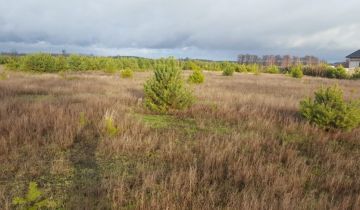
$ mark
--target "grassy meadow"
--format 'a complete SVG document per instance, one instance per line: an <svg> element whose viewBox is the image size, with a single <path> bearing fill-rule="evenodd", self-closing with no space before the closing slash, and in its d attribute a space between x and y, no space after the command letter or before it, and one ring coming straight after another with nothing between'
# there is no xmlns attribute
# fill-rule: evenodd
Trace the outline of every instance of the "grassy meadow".
<svg viewBox="0 0 360 210"><path fill-rule="evenodd" d="M120 74L112 74L100 72L75 72L55 74L41 74L21 72L6 72L0 67L1 78L0 83L0 209L16 209L12 199L25 196L30 182L35 182L42 193L41 197L54 201L57 209L360 209L360 128L349 131L326 131L308 123L299 114L299 102L306 97L311 97L319 87L337 84L344 90L345 99L360 98L360 82L355 80L340 80L305 76L300 80L286 75L263 73L259 75L235 72L232 77L222 76L221 72L204 72L205 82L200 85L188 84L196 97L196 103L188 109L167 115L154 114L143 106L143 85L153 72L134 72L133 78L122 78ZM192 72L184 71L184 79Z"/></svg>

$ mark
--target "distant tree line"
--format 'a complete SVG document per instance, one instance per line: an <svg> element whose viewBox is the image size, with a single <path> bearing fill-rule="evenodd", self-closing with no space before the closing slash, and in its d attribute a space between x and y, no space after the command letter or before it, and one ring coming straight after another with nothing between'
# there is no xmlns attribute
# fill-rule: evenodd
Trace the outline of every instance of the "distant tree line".
<svg viewBox="0 0 360 210"><path fill-rule="evenodd" d="M280 56L282 55L268 55L260 56L248 54L242 54L238 55L238 63L241 64L257 64L267 66L273 66L273 65L281 67L288 67L300 65L318 65L325 62L314 56L310 56L300 57L288 55Z"/></svg>

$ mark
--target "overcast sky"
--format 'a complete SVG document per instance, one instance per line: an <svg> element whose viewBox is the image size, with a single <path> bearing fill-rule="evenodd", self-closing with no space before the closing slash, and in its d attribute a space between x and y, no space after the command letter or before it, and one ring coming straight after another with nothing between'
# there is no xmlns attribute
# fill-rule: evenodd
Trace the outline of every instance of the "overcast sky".
<svg viewBox="0 0 360 210"><path fill-rule="evenodd" d="M108 55L131 55L149 57L171 56L181 57L204 58L222 60L235 60L238 53L273 54L314 55L330 61L341 61L347 55L360 48L360 0L202 0L60 0L0 0L0 51L34 52L32 51L60 52L65 48L67 52Z"/></svg>

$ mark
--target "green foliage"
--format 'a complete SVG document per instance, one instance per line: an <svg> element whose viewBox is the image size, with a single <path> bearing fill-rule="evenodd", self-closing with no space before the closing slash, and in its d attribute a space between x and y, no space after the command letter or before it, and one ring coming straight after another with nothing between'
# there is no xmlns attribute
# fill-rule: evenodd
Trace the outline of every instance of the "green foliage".
<svg viewBox="0 0 360 210"><path fill-rule="evenodd" d="M128 69L123 70L120 72L120 76L123 78L132 78L133 76L133 71L131 69L127 68Z"/></svg>
<svg viewBox="0 0 360 210"><path fill-rule="evenodd" d="M235 71L240 73L243 72L247 72L247 68L245 64L238 64L237 66L236 64Z"/></svg>
<svg viewBox="0 0 360 210"><path fill-rule="evenodd" d="M106 62L104 71L107 73L111 73L111 74L116 72L117 68L118 68L116 63L114 59L110 58L111 59L107 59Z"/></svg>
<svg viewBox="0 0 360 210"><path fill-rule="evenodd" d="M0 55L0 65L2 65L6 64L10 61L11 57L9 56Z"/></svg>
<svg viewBox="0 0 360 210"><path fill-rule="evenodd" d="M247 72L251 72L256 74L257 73L261 70L260 69L259 65L255 64L251 64L246 66L247 70Z"/></svg>
<svg viewBox="0 0 360 210"><path fill-rule="evenodd" d="M335 68L331 67L327 68L326 75L326 77L331 78L345 79L348 78L348 75L344 67L340 65L341 66L339 66Z"/></svg>
<svg viewBox="0 0 360 210"><path fill-rule="evenodd" d="M26 71L41 72L56 72L56 58L54 57L49 54L41 53L37 53L35 54L30 54L25 56L24 59L22 66L22 69Z"/></svg>
<svg viewBox="0 0 360 210"><path fill-rule="evenodd" d="M200 72L201 69L197 64L191 61L190 61L188 65L188 70L195 70L193 71L199 70Z"/></svg>
<svg viewBox="0 0 360 210"><path fill-rule="evenodd" d="M279 74L280 72L279 68L277 66L273 65L267 67L265 72L268 73L275 74Z"/></svg>
<svg viewBox="0 0 360 210"><path fill-rule="evenodd" d="M157 112L161 113L165 113L171 110L185 109L192 105L194 99L191 92L184 86L184 82L181 76L181 72L177 64L176 60L172 59L167 59L162 61L162 63L157 66L154 72L154 76L146 82L144 86L145 98L145 106L151 110Z"/></svg>
<svg viewBox="0 0 360 210"><path fill-rule="evenodd" d="M297 65L299 66L293 66L290 71L290 73L291 77L296 78L302 78L303 76L303 72L301 66Z"/></svg>
<svg viewBox="0 0 360 210"><path fill-rule="evenodd" d="M113 115L115 114L112 112L107 111L105 114L104 118L104 122L105 130L106 134L110 137L114 137L115 136L119 133L119 129L115 126L114 119Z"/></svg>
<svg viewBox="0 0 360 210"><path fill-rule="evenodd" d="M42 194L44 194L37 188L37 183L33 182L30 182L29 185L27 194L23 198L21 197L15 197L13 200L12 204L16 206L18 206L22 209L30 210L34 210L46 208L56 208L58 204L54 201L50 199L43 198Z"/></svg>
<svg viewBox="0 0 360 210"><path fill-rule="evenodd" d="M354 80L360 79L360 68L356 68L354 72L351 76L351 79L356 79Z"/></svg>
<svg viewBox="0 0 360 210"><path fill-rule="evenodd" d="M336 128L346 130L350 130L359 126L360 124L360 105L359 101L345 102L343 98L343 91L337 86L326 88L327 89L322 88L315 93L315 97L313 101L309 98L304 100L300 102L300 111L303 117L323 128L328 129L332 129Z"/></svg>
<svg viewBox="0 0 360 210"><path fill-rule="evenodd" d="M228 65L225 65L223 69L223 71L222 75L225 76L232 76L234 74L235 70L232 66Z"/></svg>
<svg viewBox="0 0 360 210"><path fill-rule="evenodd" d="M203 83L205 79L205 77L202 71L200 70L194 70L192 74L189 76L188 80L190 83L199 84Z"/></svg>
<svg viewBox="0 0 360 210"><path fill-rule="evenodd" d="M67 58L68 68L73 71L77 71L84 70L83 68L84 66L82 64L82 58L78 55L74 55L76 54L72 55L71 55Z"/></svg>

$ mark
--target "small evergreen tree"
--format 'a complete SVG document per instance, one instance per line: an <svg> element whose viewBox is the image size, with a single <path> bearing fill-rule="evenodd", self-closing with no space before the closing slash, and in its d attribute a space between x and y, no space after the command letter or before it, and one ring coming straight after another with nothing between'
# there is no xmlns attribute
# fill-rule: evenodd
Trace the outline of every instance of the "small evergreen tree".
<svg viewBox="0 0 360 210"><path fill-rule="evenodd" d="M295 78L302 78L303 76L303 72L301 68L301 66L296 66L292 67L290 71L290 75Z"/></svg>
<svg viewBox="0 0 360 210"><path fill-rule="evenodd" d="M203 83L205 79L205 77L202 71L200 70L194 70L192 74L189 76L188 80L190 83L199 84Z"/></svg>
<svg viewBox="0 0 360 210"><path fill-rule="evenodd" d="M165 113L171 110L182 109L189 107L193 102L193 97L190 91L184 86L184 82L181 76L181 72L176 63L176 59L169 59L167 60L163 60L160 64L156 66L154 73L154 77L147 81L144 86L145 98L144 103L150 110L161 113Z"/></svg>
<svg viewBox="0 0 360 210"><path fill-rule="evenodd" d="M269 66L266 68L266 73L277 74L281 73L280 72L279 68L277 66L273 65Z"/></svg>
<svg viewBox="0 0 360 210"><path fill-rule="evenodd" d="M345 102L343 98L343 91L337 86L326 88L327 89L322 88L316 92L314 100L312 100L309 98L300 102L300 111L303 117L323 128L328 129L337 128L345 130L350 130L359 126L360 124L360 102L358 101Z"/></svg>
<svg viewBox="0 0 360 210"><path fill-rule="evenodd" d="M128 69L123 70L120 72L120 76L123 78L132 78L133 76L133 71L131 69L127 68Z"/></svg>
<svg viewBox="0 0 360 210"><path fill-rule="evenodd" d="M234 74L235 70L235 69L231 67L233 66L227 65L226 65L223 70L223 71L222 75L225 76L232 76Z"/></svg>

